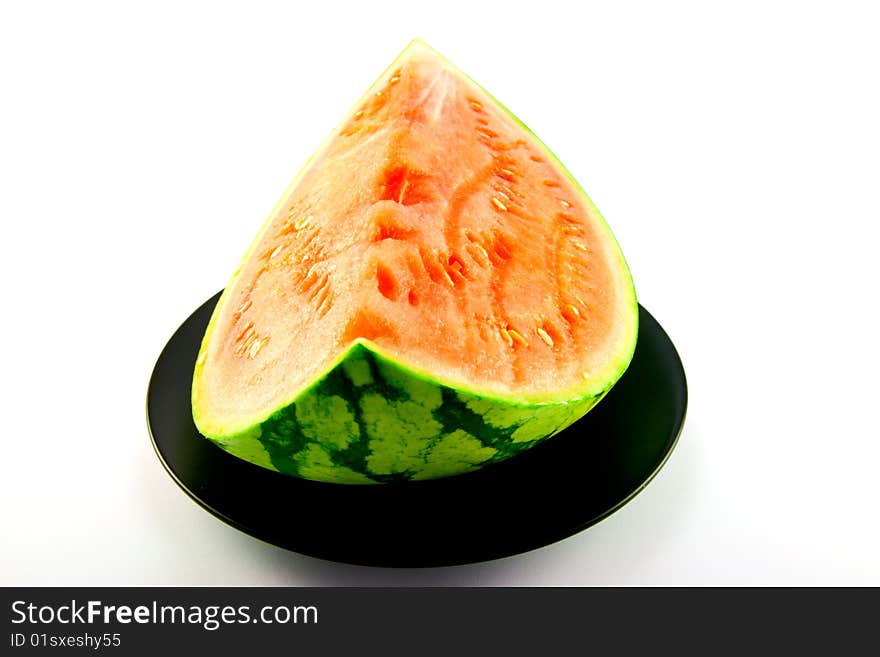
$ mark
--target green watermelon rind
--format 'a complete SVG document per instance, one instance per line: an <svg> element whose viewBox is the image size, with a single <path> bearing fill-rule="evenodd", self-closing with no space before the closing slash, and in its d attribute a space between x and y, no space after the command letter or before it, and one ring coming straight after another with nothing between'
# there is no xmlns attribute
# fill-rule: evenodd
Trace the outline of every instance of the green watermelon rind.
<svg viewBox="0 0 880 657"><path fill-rule="evenodd" d="M433 378L387 357L367 340L358 340L324 373L298 394L295 400L247 430L226 436L206 436L224 450L262 467L303 478L333 483L362 484L437 478L465 473L490 463L507 459L568 427L598 403L610 387L596 394L565 402L511 403L440 384Z"/></svg>

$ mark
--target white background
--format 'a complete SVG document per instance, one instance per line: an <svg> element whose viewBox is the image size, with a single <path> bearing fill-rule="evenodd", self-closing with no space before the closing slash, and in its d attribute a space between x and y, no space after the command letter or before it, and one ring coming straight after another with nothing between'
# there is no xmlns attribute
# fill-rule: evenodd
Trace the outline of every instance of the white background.
<svg viewBox="0 0 880 657"><path fill-rule="evenodd" d="M353 3L78 3L7 2L0 11L0 218L2 222L0 526L0 584L583 585L880 584L878 378L877 301L880 199L880 22L869 2L602 3L506 2L389 2ZM199 508L170 480L152 450L145 422L145 393L151 370L165 342L191 311L222 287L290 177L384 67L416 35L428 41L515 111L565 162L607 217L631 264L641 302L662 323L680 351L690 382L690 411L678 447L661 473L636 500L594 528L544 549L490 563L431 570L389 570L340 565L287 552L238 533ZM278 509L279 522L296 522L295 509Z"/></svg>

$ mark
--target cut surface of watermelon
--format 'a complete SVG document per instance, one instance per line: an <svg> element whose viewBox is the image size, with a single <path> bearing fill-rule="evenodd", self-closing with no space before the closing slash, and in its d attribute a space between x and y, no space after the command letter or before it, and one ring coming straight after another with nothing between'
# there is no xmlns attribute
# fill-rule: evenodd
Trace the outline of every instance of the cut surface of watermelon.
<svg viewBox="0 0 880 657"><path fill-rule="evenodd" d="M504 458L562 429L591 408L622 374L631 359L637 331L637 304L629 272L616 241L594 205L548 149L492 97L425 44L414 41L383 74L294 179L254 241L214 311L196 363L192 392L194 418L200 431L232 453L269 468L309 478L352 483L449 475Z"/></svg>

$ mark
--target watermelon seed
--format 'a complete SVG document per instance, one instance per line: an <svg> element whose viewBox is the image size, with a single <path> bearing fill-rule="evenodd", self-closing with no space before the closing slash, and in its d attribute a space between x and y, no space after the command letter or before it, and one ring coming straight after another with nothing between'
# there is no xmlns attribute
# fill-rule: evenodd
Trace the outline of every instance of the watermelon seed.
<svg viewBox="0 0 880 657"><path fill-rule="evenodd" d="M514 172L508 169L503 168L499 170L500 176L505 179L511 182L514 182L514 178L515 176Z"/></svg>
<svg viewBox="0 0 880 657"><path fill-rule="evenodd" d="M500 190L496 190L497 193L507 201L510 201L510 197L502 191Z"/></svg>
<svg viewBox="0 0 880 657"><path fill-rule="evenodd" d="M405 193L410 180L404 179L399 191L398 198L395 200L400 204L404 204Z"/></svg>
<svg viewBox="0 0 880 657"><path fill-rule="evenodd" d="M270 253L268 259L271 260L275 258L282 250L283 246L279 245Z"/></svg>
<svg viewBox="0 0 880 657"><path fill-rule="evenodd" d="M314 266L311 266L306 275L303 279L299 286L300 292L306 292L314 283L317 279L317 274L314 270ZM305 260L305 256L301 263L304 264Z"/></svg>
<svg viewBox="0 0 880 657"><path fill-rule="evenodd" d="M300 230L310 224L313 219L313 215L310 214L305 217L299 220L293 225L296 230Z"/></svg>
<svg viewBox="0 0 880 657"><path fill-rule="evenodd" d="M324 317L332 305L333 296L329 284L324 288L324 292L317 306L317 314L319 318Z"/></svg>
<svg viewBox="0 0 880 657"><path fill-rule="evenodd" d="M252 304L252 301L249 297L238 309L235 314L240 317Z"/></svg>
<svg viewBox="0 0 880 657"><path fill-rule="evenodd" d="M579 313L575 313L572 309L573 308L570 304L560 310L560 313L563 318L570 328L579 317Z"/></svg>
<svg viewBox="0 0 880 657"><path fill-rule="evenodd" d="M536 331L540 338L550 347L554 347L554 342L550 335L542 328L540 327L536 329Z"/></svg>
<svg viewBox="0 0 880 657"><path fill-rule="evenodd" d="M469 243L466 247L466 249L474 261L479 266L484 267L489 264L489 258L488 254L482 246L476 243ZM476 251L482 256L478 258L473 251Z"/></svg>
<svg viewBox="0 0 880 657"><path fill-rule="evenodd" d="M249 322L243 330L236 339L237 343L243 340L253 331L254 326L254 322Z"/></svg>
<svg viewBox="0 0 880 657"><path fill-rule="evenodd" d="M314 264L310 269L308 274L300 285L300 292L304 293L308 292L318 279L318 275L314 268Z"/></svg>
<svg viewBox="0 0 880 657"><path fill-rule="evenodd" d="M512 197L513 196L517 196L521 198L522 198L522 194L518 194L513 191L508 187L504 185L499 185L500 189L502 190Z"/></svg>
<svg viewBox="0 0 880 657"><path fill-rule="evenodd" d="M434 185L431 175L411 168L405 165L392 168L385 171L379 192L381 200L391 200L399 204L406 206L432 201L434 197Z"/></svg>
<svg viewBox="0 0 880 657"><path fill-rule="evenodd" d="M450 270L454 271L462 276L462 278L466 278L466 268L463 261L457 254L453 253L448 258L448 262Z"/></svg>
<svg viewBox="0 0 880 657"><path fill-rule="evenodd" d="M470 105L473 110L478 112L482 111L482 104L479 102L475 100L470 100Z"/></svg>
<svg viewBox="0 0 880 657"><path fill-rule="evenodd" d="M492 198L492 202L496 207L497 208L502 211L506 211L507 209L503 202L498 199L498 198L493 196Z"/></svg>
<svg viewBox="0 0 880 657"><path fill-rule="evenodd" d="M575 306L571 304L567 304L566 308L570 311L573 316L577 318L580 318L580 311Z"/></svg>
<svg viewBox="0 0 880 657"><path fill-rule="evenodd" d="M586 245L585 245L581 242L577 240L572 240L571 242L574 247L578 249L583 251L587 251L588 249Z"/></svg>
<svg viewBox="0 0 880 657"><path fill-rule="evenodd" d="M559 199L560 202L562 206L566 208L570 208L571 206L571 204L565 200L561 199Z"/></svg>
<svg viewBox="0 0 880 657"><path fill-rule="evenodd" d="M528 347L528 343L525 339L520 333L513 329L508 329L508 334L509 332L511 338L523 346Z"/></svg>
<svg viewBox="0 0 880 657"><path fill-rule="evenodd" d="M462 271L451 267L447 269L448 275L452 278L455 283L464 283L468 280Z"/></svg>
<svg viewBox="0 0 880 657"><path fill-rule="evenodd" d="M269 338L268 337L259 339L254 340L250 347L248 351L248 355L251 359L255 358L257 354L264 345L268 342Z"/></svg>
<svg viewBox="0 0 880 657"><path fill-rule="evenodd" d="M544 180L543 183L545 186L553 188L555 187L559 187L560 185L558 182L550 180Z"/></svg>
<svg viewBox="0 0 880 657"><path fill-rule="evenodd" d="M509 347L513 348L514 344L513 339L507 329L503 327L499 329L502 336L507 343Z"/></svg>
<svg viewBox="0 0 880 657"><path fill-rule="evenodd" d="M311 292L309 296L310 300L316 300L316 307L321 307L330 293L329 274L325 273L316 287Z"/></svg>
<svg viewBox="0 0 880 657"><path fill-rule="evenodd" d="M237 352L239 355L247 353L252 343L256 338L256 333L251 333L239 348Z"/></svg>
<svg viewBox="0 0 880 657"><path fill-rule="evenodd" d="M450 277L449 273L446 268L441 265L440 269L443 275L451 287L455 288L455 284L454 280Z"/></svg>
<svg viewBox="0 0 880 657"><path fill-rule="evenodd" d="M355 120L359 120L363 115L364 114L364 110L360 110L356 112L353 117Z"/></svg>
<svg viewBox="0 0 880 657"><path fill-rule="evenodd" d="M317 230L312 230L307 233L303 240L298 246L299 250L305 253L303 257L303 261L309 257L309 249L311 249L314 241L317 235ZM311 219L307 219L307 223Z"/></svg>
<svg viewBox="0 0 880 657"><path fill-rule="evenodd" d="M400 79L398 75L394 75L396 76L391 77L389 81L389 84L394 84L400 80L398 79Z"/></svg>

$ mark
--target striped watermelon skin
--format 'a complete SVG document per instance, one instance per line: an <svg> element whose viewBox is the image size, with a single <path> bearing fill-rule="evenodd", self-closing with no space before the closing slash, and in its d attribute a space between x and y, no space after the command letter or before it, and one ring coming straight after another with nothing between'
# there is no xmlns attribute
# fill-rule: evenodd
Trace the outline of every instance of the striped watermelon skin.
<svg viewBox="0 0 880 657"><path fill-rule="evenodd" d="M607 390L577 400L542 404L518 404L476 395L454 389L414 373L357 342L334 368L290 403L253 428L237 435L210 439L230 453L271 470L311 480L344 484L367 484L439 478L470 472L484 465L510 458L566 428L596 405Z"/></svg>

